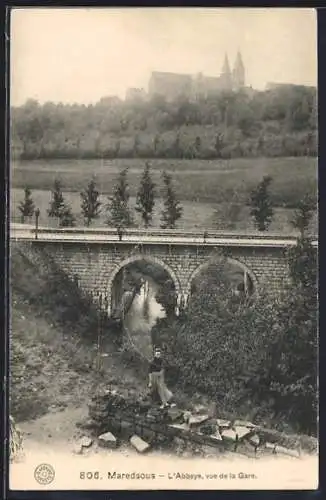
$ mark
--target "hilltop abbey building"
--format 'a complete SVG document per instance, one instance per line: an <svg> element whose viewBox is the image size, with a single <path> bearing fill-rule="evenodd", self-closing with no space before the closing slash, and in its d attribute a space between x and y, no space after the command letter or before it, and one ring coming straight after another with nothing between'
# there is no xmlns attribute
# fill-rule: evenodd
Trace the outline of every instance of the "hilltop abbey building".
<svg viewBox="0 0 326 500"><path fill-rule="evenodd" d="M182 96L192 100L217 94L222 91L227 91L238 90L245 87L245 69L241 54L238 50L233 70L231 70L227 54L225 56L221 72L219 76L207 76L200 73L196 75L183 74L168 72L162 72L156 71L152 72L149 82L148 93L143 89L133 88L128 89L126 96L127 100L143 100L158 95L164 96L167 101L172 101L177 98Z"/></svg>
<svg viewBox="0 0 326 500"><path fill-rule="evenodd" d="M221 73L218 77L206 76L201 73L194 75L181 74L164 72L153 72L149 82L149 96L158 95L162 95L168 100L172 100L180 96L196 99L202 97L206 97L224 90L225 91L237 90L245 86L245 69L240 52L238 52L233 70L231 71L227 54L225 57Z"/></svg>

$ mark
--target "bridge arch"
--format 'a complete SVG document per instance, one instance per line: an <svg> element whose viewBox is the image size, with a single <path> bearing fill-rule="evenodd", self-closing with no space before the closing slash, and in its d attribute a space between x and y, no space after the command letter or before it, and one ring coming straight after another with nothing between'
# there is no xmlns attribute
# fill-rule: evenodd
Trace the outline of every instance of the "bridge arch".
<svg viewBox="0 0 326 500"><path fill-rule="evenodd" d="M253 294L256 294L258 289L258 281L253 271L247 267L244 263L238 260L226 256L226 262L239 268L243 270L244 276L244 282L246 282L246 278L249 277L253 286ZM192 273L188 279L185 289L184 300L187 304L189 298L191 295L191 289L193 281L200 273L216 262L216 259L213 258L208 260L197 267Z"/></svg>
<svg viewBox="0 0 326 500"><path fill-rule="evenodd" d="M168 273L172 280L174 285L177 299L181 296L181 290L182 290L179 278L173 269L167 264L162 260L156 257L149 255L139 254L135 254L119 262L115 267L111 274L107 284L108 298L108 314L112 313L111 312L112 302L112 286L115 279L120 270L133 262L142 261L142 260L156 265L164 269Z"/></svg>

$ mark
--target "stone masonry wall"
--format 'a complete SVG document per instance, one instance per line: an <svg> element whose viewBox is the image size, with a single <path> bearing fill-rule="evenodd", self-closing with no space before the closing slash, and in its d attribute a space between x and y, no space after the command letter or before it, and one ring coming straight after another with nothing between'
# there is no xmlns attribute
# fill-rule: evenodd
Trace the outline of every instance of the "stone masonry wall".
<svg viewBox="0 0 326 500"><path fill-rule="evenodd" d="M273 294L281 289L288 277L288 270L285 255L282 248L250 247L242 247L214 248L210 246L192 246L161 244L154 244L134 245L130 243L93 243L69 242L38 242L32 243L43 249L54 257L57 263L72 277L77 277L81 288L88 292L97 292L108 295L110 309L112 284L116 275L122 267L133 261L144 259L162 266L170 275L174 282L178 300L183 299L186 304L189 294L192 280L197 273L220 255L222 250L230 261L242 267L243 271L249 274L258 292L262 287Z"/></svg>

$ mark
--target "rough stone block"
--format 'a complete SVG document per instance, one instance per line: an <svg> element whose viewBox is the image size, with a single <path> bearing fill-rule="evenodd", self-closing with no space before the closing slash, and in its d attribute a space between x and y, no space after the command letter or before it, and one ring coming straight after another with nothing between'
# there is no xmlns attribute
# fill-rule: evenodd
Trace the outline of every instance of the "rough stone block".
<svg viewBox="0 0 326 500"><path fill-rule="evenodd" d="M110 432L108 432L103 434L98 437L99 444L103 447L109 448L113 448L112 449L117 447L117 440L114 435Z"/></svg>
<svg viewBox="0 0 326 500"><path fill-rule="evenodd" d="M139 453L143 453L149 450L150 446L150 445L138 436L137 435L133 435L130 439L130 443Z"/></svg>
<svg viewBox="0 0 326 500"><path fill-rule="evenodd" d="M268 451L269 450L274 453L276 453L276 446L278 446L274 443L267 442L265 443L265 447Z"/></svg>
<svg viewBox="0 0 326 500"><path fill-rule="evenodd" d="M234 442L238 441L237 440L237 436L236 432L232 429L224 429L221 434L223 439Z"/></svg>
<svg viewBox="0 0 326 500"><path fill-rule="evenodd" d="M183 412L180 410L176 408L170 408L168 411L168 416L172 422L174 422L183 417Z"/></svg>
<svg viewBox="0 0 326 500"><path fill-rule="evenodd" d="M191 412L187 410L188 411L184 411L183 414L183 419L185 423L189 424L190 417L192 416Z"/></svg>
<svg viewBox="0 0 326 500"><path fill-rule="evenodd" d="M191 427L200 425L201 424L207 421L209 417L208 417L207 413L206 415L191 415L189 419L189 424Z"/></svg>
<svg viewBox="0 0 326 500"><path fill-rule="evenodd" d="M260 443L260 439L258 435L256 434L253 435L248 437L248 440L250 444L256 447L258 447Z"/></svg>
<svg viewBox="0 0 326 500"><path fill-rule="evenodd" d="M132 436L133 432L133 425L129 422L121 421L119 425L120 425L120 431L121 435L128 439Z"/></svg>
<svg viewBox="0 0 326 500"><path fill-rule="evenodd" d="M133 431L143 439L147 440L150 443L154 441L156 437L156 433L152 430L146 428L140 425L136 425Z"/></svg>
<svg viewBox="0 0 326 500"><path fill-rule="evenodd" d="M180 424L170 424L169 427L172 428L180 430L189 430L189 425L187 423L184 423Z"/></svg>
<svg viewBox="0 0 326 500"><path fill-rule="evenodd" d="M231 426L231 422L229 420L221 419L217 419L217 424L219 428L229 428Z"/></svg>
<svg viewBox="0 0 326 500"><path fill-rule="evenodd" d="M148 400L141 400L139 404L139 409L141 413L145 413L149 411L151 407L151 402Z"/></svg>
<svg viewBox="0 0 326 500"><path fill-rule="evenodd" d="M257 427L257 426L249 421L241 420L235 420L234 425L237 426L241 426L249 428L253 428Z"/></svg>
<svg viewBox="0 0 326 500"><path fill-rule="evenodd" d="M223 439L218 429L217 431L216 429L215 433L210 435L211 438L217 441L222 441Z"/></svg>
<svg viewBox="0 0 326 500"><path fill-rule="evenodd" d="M245 437L249 435L252 431L251 429L243 426L235 426L234 429L237 435L239 440L241 440Z"/></svg>
<svg viewBox="0 0 326 500"><path fill-rule="evenodd" d="M207 413L207 409L204 405L198 404L199 405L194 405L194 406L193 410L195 414L205 414Z"/></svg>
<svg viewBox="0 0 326 500"><path fill-rule="evenodd" d="M247 456L249 458L257 458L257 456L256 449L252 447L249 443L250 442L243 441L238 443L237 444L236 452L243 455Z"/></svg>
<svg viewBox="0 0 326 500"><path fill-rule="evenodd" d="M167 417L169 409L167 408L161 408L153 407L148 411L147 415L151 415L154 416L157 420L158 421L162 421Z"/></svg>
<svg viewBox="0 0 326 500"><path fill-rule="evenodd" d="M209 436L215 433L216 431L216 425L212 423L207 423L205 424L200 426L200 432L205 435Z"/></svg>
<svg viewBox="0 0 326 500"><path fill-rule="evenodd" d="M287 448L276 444L274 452L277 454L283 454L287 455L297 458L301 457L300 456L300 451L297 449L293 449Z"/></svg>
<svg viewBox="0 0 326 500"><path fill-rule="evenodd" d="M80 443L81 447L87 447L87 448L91 446L93 442L93 440L87 436L83 436L80 440Z"/></svg>

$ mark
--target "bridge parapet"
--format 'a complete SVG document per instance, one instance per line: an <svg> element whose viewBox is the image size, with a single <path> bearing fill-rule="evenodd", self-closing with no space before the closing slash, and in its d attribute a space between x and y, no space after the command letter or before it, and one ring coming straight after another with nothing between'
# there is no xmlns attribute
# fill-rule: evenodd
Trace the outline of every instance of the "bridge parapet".
<svg viewBox="0 0 326 500"><path fill-rule="evenodd" d="M210 246L241 246L264 247L280 247L295 246L297 241L298 233L294 233L290 235L286 235L278 233L270 233L248 232L244 233L234 232L206 232L205 234L193 231L162 230L156 229L147 230L137 229L128 229L124 234L122 240L120 240L115 230L111 228L106 229L90 228L41 228L36 231L32 227L24 228L18 226L12 225L10 233L11 239L18 240L26 240L74 242L93 244L100 243L110 243L114 242L120 245L133 243L144 244L172 244ZM312 236L313 245L317 247L317 236Z"/></svg>

